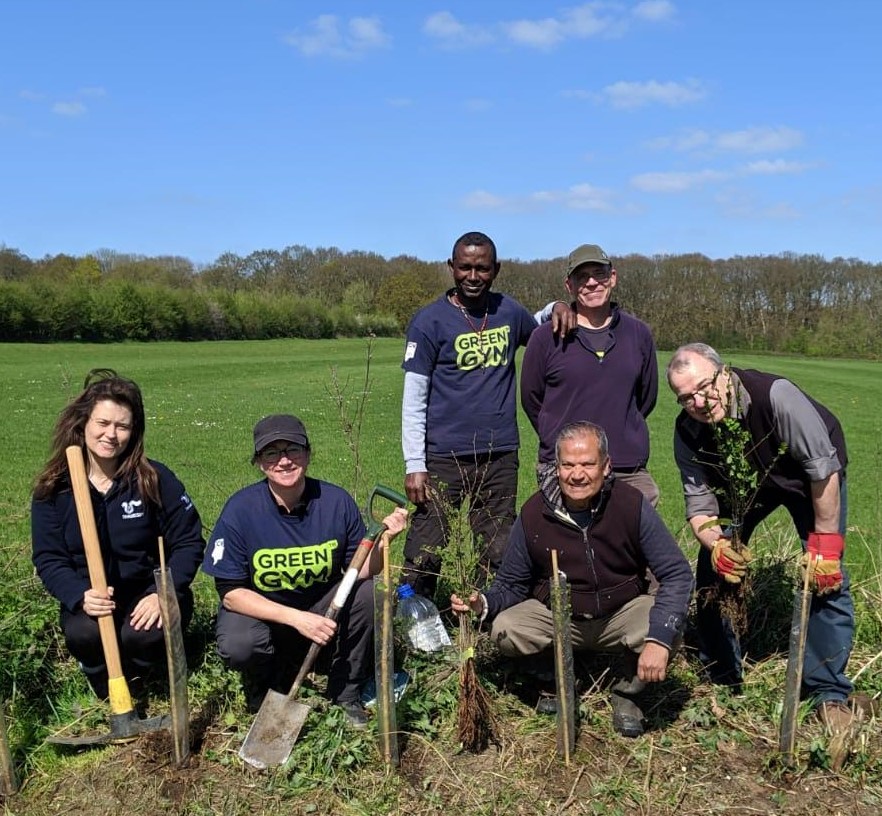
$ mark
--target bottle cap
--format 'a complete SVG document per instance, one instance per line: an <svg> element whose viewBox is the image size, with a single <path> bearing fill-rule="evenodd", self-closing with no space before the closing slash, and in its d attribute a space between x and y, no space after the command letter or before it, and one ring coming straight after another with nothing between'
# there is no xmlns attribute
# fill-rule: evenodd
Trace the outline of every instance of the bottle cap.
<svg viewBox="0 0 882 816"><path fill-rule="evenodd" d="M399 598L400 599L411 597L415 594L413 589L410 584L405 583L399 586L397 590Z"/></svg>

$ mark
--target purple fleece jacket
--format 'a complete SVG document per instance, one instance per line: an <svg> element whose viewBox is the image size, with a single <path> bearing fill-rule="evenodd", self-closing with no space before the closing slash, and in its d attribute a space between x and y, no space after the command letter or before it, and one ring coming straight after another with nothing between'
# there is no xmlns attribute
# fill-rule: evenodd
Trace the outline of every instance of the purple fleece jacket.
<svg viewBox="0 0 882 816"><path fill-rule="evenodd" d="M609 326L600 330L590 330L582 327L562 340L552 333L550 324L541 325L531 336L523 359L520 391L522 406L539 437L539 462L554 462L556 436L564 426L572 422L588 420L601 426L607 432L613 469L629 469L646 466L649 455L649 436L646 419L655 406L658 392L658 370L655 345L649 326L613 305L613 317Z"/></svg>

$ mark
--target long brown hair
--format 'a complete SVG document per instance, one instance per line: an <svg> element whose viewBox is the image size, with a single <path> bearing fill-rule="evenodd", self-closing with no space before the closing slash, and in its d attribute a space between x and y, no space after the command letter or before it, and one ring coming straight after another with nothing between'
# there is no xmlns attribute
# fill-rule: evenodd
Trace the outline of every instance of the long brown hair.
<svg viewBox="0 0 882 816"><path fill-rule="evenodd" d="M85 427L96 404L108 400L128 408L132 414L132 430L128 445L119 458L119 464L115 477L125 481L136 480L142 496L158 506L160 502L157 472L147 460L144 451L145 416L141 391L136 383L118 375L113 369L92 369L86 377L83 391L62 410L55 425L49 459L35 481L34 498L40 500L48 498L70 484L65 450L75 444L85 449Z"/></svg>

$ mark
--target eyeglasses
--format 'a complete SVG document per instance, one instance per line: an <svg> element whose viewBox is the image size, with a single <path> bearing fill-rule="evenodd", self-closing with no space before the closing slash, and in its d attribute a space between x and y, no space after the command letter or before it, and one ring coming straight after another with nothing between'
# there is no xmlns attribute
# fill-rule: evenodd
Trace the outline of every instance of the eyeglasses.
<svg viewBox="0 0 882 816"><path fill-rule="evenodd" d="M713 392L716 384L717 379L721 373L723 369L717 369L711 378L700 384L693 392L677 396L676 401L681 407L688 408L694 407L696 398L700 396L705 400L714 394L708 392Z"/></svg>
<svg viewBox="0 0 882 816"><path fill-rule="evenodd" d="M610 280L613 272L612 267L599 267L588 270L577 271L570 276L577 289L581 289L588 285L592 278L598 283L605 283Z"/></svg>
<svg viewBox="0 0 882 816"><path fill-rule="evenodd" d="M303 456L308 450L301 445L292 445L282 449L276 448L271 448L261 451L258 455L259 460L266 464L274 464L279 462L283 456L292 461Z"/></svg>

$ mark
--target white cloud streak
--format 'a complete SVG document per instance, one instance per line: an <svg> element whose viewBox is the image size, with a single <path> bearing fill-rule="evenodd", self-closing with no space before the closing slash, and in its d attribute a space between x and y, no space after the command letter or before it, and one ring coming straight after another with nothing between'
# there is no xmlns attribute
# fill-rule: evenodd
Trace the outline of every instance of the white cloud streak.
<svg viewBox="0 0 882 816"><path fill-rule="evenodd" d="M787 150L800 146L804 140L801 132L791 128L780 126L778 127L755 127L742 130L719 134L715 140L717 147L721 150L756 153Z"/></svg>
<svg viewBox="0 0 882 816"><path fill-rule="evenodd" d="M658 104L670 107L676 107L700 101L706 96L706 91L698 81L690 80L686 83L650 81L644 82L617 82L602 89L600 97L614 108L621 109L634 109L652 104Z"/></svg>
<svg viewBox="0 0 882 816"><path fill-rule="evenodd" d="M496 211L512 213L534 212L554 208L583 211L605 212L610 213L618 210L615 202L616 196L609 190L582 183L560 190L542 190L516 196L500 196L484 190L477 190L467 195L463 200L463 205L470 209Z"/></svg>
<svg viewBox="0 0 882 816"><path fill-rule="evenodd" d="M381 21L375 17L353 17L346 21L342 21L337 16L328 14L319 16L303 29L296 29L284 36L282 41L298 50L303 56L310 57L326 56L341 59L357 58L370 51L388 47L391 41L388 35L384 32Z"/></svg>
<svg viewBox="0 0 882 816"><path fill-rule="evenodd" d="M646 192L677 193L703 186L710 183L725 181L732 177L731 172L708 169L693 171L652 172L635 175L631 180L631 185L637 189Z"/></svg>
<svg viewBox="0 0 882 816"><path fill-rule="evenodd" d="M481 43L504 41L516 46L538 50L549 51L569 40L581 40L599 37L622 37L633 24L653 24L670 19L675 13L675 6L666 0L646 0L629 9L622 4L600 0L562 9L554 16L508 20L482 27L465 24L448 11L437 12L428 17L423 26L423 32L445 48L459 48Z"/></svg>
<svg viewBox="0 0 882 816"><path fill-rule="evenodd" d="M494 39L493 33L488 29L475 25L467 25L459 21L449 12L443 11L432 15L426 19L423 25L423 32L444 47L450 49L465 48L492 43Z"/></svg>
<svg viewBox="0 0 882 816"><path fill-rule="evenodd" d="M85 105L77 101L70 102L58 102L52 105L51 111L59 116L76 117L81 116L85 114L87 110Z"/></svg>
<svg viewBox="0 0 882 816"><path fill-rule="evenodd" d="M702 151L709 152L758 153L781 152L800 147L804 141L803 132L784 126L761 126L735 131L715 133L700 129L688 130L674 136L658 138L648 143L649 148L660 150L672 150L678 152L691 152Z"/></svg>
<svg viewBox="0 0 882 816"><path fill-rule="evenodd" d="M809 164L777 159L755 161L727 170L706 168L692 171L665 171L644 173L633 176L630 181L631 186L644 192L657 193L679 193L735 179L756 176L783 175L798 175L812 168Z"/></svg>
<svg viewBox="0 0 882 816"><path fill-rule="evenodd" d="M637 19L652 22L656 22L670 19L674 17L676 13L674 4L665 0L647 0L637 4L632 11L633 16Z"/></svg>

